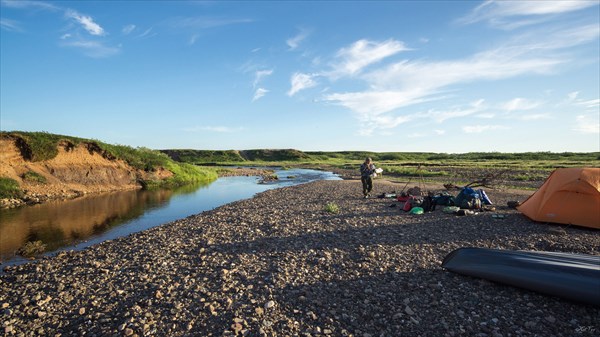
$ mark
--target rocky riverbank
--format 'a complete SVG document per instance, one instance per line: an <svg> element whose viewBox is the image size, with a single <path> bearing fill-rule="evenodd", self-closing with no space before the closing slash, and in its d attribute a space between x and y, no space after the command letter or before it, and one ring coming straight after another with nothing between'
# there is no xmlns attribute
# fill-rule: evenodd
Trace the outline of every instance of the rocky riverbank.
<svg viewBox="0 0 600 337"><path fill-rule="evenodd" d="M296 336L593 336L600 332L600 308L586 305L448 272L440 267L442 259L454 249L467 246L507 249L556 251L600 255L600 236L596 230L534 223L505 205L508 200L524 200L531 191L486 191L505 219L494 219L489 213L460 217L436 211L422 215L409 215L392 206L395 202L389 199L361 199L359 180L322 181L263 192L254 198L233 203L158 227L94 246L82 251L66 252L25 265L7 268L0 278L1 327L7 336ZM376 194L401 190L403 185L377 180ZM326 211L326 204L338 205L339 212Z"/></svg>

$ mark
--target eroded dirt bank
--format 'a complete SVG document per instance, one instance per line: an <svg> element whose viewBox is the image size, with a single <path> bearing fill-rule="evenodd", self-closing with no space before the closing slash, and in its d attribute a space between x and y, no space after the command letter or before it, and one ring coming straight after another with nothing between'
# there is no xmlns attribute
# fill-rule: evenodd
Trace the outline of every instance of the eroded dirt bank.
<svg viewBox="0 0 600 337"><path fill-rule="evenodd" d="M454 249L467 246L493 248L556 251L600 255L600 236L597 231L579 228L535 223L505 206L508 200L523 200L532 192L486 190L500 213L508 216L501 220L493 219L490 213L461 217L436 211L422 215L405 214L388 199L361 199L360 181L345 181L322 181L263 192L257 196L77 252L67 252L29 264L8 268L0 278L0 302L4 333L8 335L115 336L361 336L593 336L600 328L600 308L447 272L440 265L443 258ZM401 190L403 185L377 180L375 194ZM327 202L339 205L339 213L325 211Z"/></svg>
<svg viewBox="0 0 600 337"><path fill-rule="evenodd" d="M74 146L66 141L58 145L58 155L53 159L37 162L30 161L25 158L22 150L18 147L15 138L0 138L0 176L16 180L25 193L23 198L10 200L4 199L0 202L0 207L10 207L19 206L25 203L39 203L50 199L71 198L90 193L94 193L141 188L139 179L163 179L169 177L173 174L166 170L159 170L155 172L147 172L135 169L122 160L110 159L103 155L97 147L85 143ZM42 183L25 177L28 172L33 172L43 178L46 182Z"/></svg>

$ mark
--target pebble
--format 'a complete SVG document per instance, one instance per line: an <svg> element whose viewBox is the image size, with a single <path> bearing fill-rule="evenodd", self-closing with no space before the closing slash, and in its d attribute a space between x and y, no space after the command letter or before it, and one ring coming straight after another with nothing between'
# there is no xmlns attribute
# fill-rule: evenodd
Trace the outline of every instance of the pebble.
<svg viewBox="0 0 600 337"><path fill-rule="evenodd" d="M561 251L598 255L600 236L593 232L565 226L566 235L556 235L547 230L548 225L534 223L505 206L507 200L523 200L528 194L492 190L487 193L497 205L496 212L512 215L501 222L487 221L486 212L477 217L458 217L435 211L415 218L389 206L390 200L360 197L360 180L316 182L262 192L253 198L237 202L79 251L66 252L30 263L7 268L0 278L0 301L3 333L20 337L36 334L66 336L84 335L205 336L213 335L312 336L320 335L365 337L384 336L480 336L573 335L577 328L593 329L600 309L448 272L439 267L445 255L457 248L467 246L520 250L559 247ZM377 180L375 189L380 193L402 190L404 185ZM328 202L335 202L343 212L331 213L322 211Z"/></svg>

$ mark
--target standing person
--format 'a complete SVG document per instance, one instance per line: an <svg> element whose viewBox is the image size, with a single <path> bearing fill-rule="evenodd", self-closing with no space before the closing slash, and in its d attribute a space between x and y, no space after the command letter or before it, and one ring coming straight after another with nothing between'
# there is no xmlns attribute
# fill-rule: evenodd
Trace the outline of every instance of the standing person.
<svg viewBox="0 0 600 337"><path fill-rule="evenodd" d="M375 166L373 163L371 158L367 157L364 162L360 167L362 187L363 187L363 194L365 199L368 198L373 187L373 177L375 173Z"/></svg>

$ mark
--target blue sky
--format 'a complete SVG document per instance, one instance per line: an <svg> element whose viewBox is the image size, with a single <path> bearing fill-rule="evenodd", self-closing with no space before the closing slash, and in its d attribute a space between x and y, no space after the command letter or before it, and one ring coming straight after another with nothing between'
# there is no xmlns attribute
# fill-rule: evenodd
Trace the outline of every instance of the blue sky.
<svg viewBox="0 0 600 337"><path fill-rule="evenodd" d="M248 1L195 2L191 1L0 1L0 50L0 126L2 130L43 131L100 140L109 143L153 148L230 149L291 148L308 151L365 150L371 151L482 152L570 151L581 152L600 151L600 10L599 1Z"/></svg>

